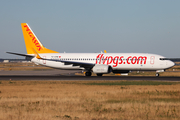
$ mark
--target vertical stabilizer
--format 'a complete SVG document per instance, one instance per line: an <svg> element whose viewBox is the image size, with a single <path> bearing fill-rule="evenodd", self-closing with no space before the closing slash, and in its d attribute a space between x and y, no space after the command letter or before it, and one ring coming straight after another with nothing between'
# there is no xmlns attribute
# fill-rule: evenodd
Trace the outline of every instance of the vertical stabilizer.
<svg viewBox="0 0 180 120"><path fill-rule="evenodd" d="M25 42L27 53L28 54L34 54L34 50L38 52L36 53L58 53L58 52L45 48L38 39L31 29L27 23L21 23L22 30Z"/></svg>

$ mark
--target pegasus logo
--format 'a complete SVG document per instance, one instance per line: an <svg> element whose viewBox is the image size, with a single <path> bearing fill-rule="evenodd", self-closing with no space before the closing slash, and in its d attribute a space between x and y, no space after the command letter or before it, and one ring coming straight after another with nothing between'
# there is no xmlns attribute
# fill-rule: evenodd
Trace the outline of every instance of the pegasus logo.
<svg viewBox="0 0 180 120"><path fill-rule="evenodd" d="M37 49L39 52L42 48L39 42L38 41L29 28L28 25L26 25L23 27L27 29L26 30L30 38L33 38L31 39L33 43L37 48Z"/></svg>

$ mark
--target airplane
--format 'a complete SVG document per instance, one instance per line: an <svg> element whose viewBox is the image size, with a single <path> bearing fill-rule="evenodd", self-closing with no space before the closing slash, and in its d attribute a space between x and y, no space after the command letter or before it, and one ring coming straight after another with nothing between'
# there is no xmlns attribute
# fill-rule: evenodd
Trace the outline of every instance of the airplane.
<svg viewBox="0 0 180 120"><path fill-rule="evenodd" d="M23 56L35 63L41 65L54 68L68 70L80 70L84 71L86 76L91 76L93 71L97 76L102 76L103 74L107 74L112 72L115 73L128 73L131 71L156 71L156 76L159 76L159 72L163 72L167 69L172 67L176 64L170 58L166 58L160 55L155 54L141 53L107 53L106 51L103 53L61 53L45 48L33 32L29 25L26 23L21 23L22 30L26 47L27 54L16 53L12 52L8 52L6 53Z"/></svg>

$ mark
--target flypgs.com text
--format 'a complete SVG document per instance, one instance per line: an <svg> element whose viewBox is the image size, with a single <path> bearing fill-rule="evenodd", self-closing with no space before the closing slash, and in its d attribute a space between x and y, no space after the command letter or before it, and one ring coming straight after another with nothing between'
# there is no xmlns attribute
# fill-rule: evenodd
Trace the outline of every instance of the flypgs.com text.
<svg viewBox="0 0 180 120"><path fill-rule="evenodd" d="M114 64L113 67L115 67L119 64L146 64L147 58L146 56L131 56L127 57L127 59L124 58L124 56L114 56L116 57L110 56L104 56L104 54L99 54L96 58L96 64L105 64L109 65L110 64Z"/></svg>

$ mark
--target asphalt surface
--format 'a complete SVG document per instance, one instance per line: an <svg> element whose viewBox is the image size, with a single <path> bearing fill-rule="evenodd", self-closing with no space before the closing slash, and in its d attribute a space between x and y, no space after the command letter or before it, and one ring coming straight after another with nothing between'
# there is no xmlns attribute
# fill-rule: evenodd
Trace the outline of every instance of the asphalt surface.
<svg viewBox="0 0 180 120"><path fill-rule="evenodd" d="M31 76L25 75L27 76L22 76L16 75L18 76L12 75L8 76L6 75L2 75L1 77L0 75L0 80L141 80L158 81L180 81L180 77L146 77L142 76L144 77L130 76L101 76L103 77L95 76L88 77L84 76Z"/></svg>
<svg viewBox="0 0 180 120"><path fill-rule="evenodd" d="M43 70L41 71L0 71L0 80L141 80L158 81L180 81L180 77L165 77L145 76L100 76L102 77L96 76L78 76L74 74L79 71L71 70Z"/></svg>

